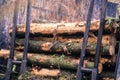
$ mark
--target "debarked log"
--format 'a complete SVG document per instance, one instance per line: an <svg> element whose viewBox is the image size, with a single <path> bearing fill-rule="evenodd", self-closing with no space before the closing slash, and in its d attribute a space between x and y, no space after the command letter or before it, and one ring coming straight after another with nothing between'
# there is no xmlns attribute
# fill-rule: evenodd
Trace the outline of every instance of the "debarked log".
<svg viewBox="0 0 120 80"><path fill-rule="evenodd" d="M44 35L51 35L55 33L60 34L70 34L68 35L79 33L84 33L85 31L85 26L86 26L85 22L80 22L82 23L31 23L30 30L30 34L33 35L41 35L39 34ZM20 36L24 36L25 32L25 28L26 28L24 24L22 25L18 25L17 30L17 31ZM97 31L99 28L99 21L93 21L91 24L90 31ZM12 28L10 28L9 32L11 33L12 32ZM106 28L105 27L105 31L107 29L108 30L110 29ZM108 26L107 24L106 26Z"/></svg>
<svg viewBox="0 0 120 80"><path fill-rule="evenodd" d="M64 53L70 55L79 55L81 51L82 43L78 42L57 42L53 43L51 42L41 41L29 40L29 46L28 51L30 52L39 53L43 52L54 53ZM97 43L92 43L88 42L87 48L86 50L86 54L90 54L93 55L95 54L96 44ZM24 48L24 39L17 39L16 42L16 50L23 50ZM100 50L101 55L110 55L109 52L109 45L102 45L101 52Z"/></svg>

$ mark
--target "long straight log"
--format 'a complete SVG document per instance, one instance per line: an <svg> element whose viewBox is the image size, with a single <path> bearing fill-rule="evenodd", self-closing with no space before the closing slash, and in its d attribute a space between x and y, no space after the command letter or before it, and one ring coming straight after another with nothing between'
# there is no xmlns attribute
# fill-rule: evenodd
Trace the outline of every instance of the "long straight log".
<svg viewBox="0 0 120 80"><path fill-rule="evenodd" d="M28 63L31 64L36 64L43 67L53 67L61 69L72 70L76 70L79 62L79 59L71 58L73 57L68 57L64 55L59 56L61 55L50 55L40 54L28 53ZM3 50L1 51L0 52L0 57L5 58L7 59L9 55L9 50ZM16 54L15 55L14 59L17 60L21 60L22 58L23 53L21 52L15 51ZM93 64L94 66L93 62L89 62L87 59L84 63L84 67L87 67L92 68ZM100 65L98 69L101 70L102 68L102 64L104 64L109 63L110 65L110 63L108 59L107 58L105 59L104 57L104 63L100 62L101 65ZM111 67L109 65L105 67Z"/></svg>
<svg viewBox="0 0 120 80"><path fill-rule="evenodd" d="M49 55L39 54L28 53L28 63L36 64L46 67L51 67L52 66L58 68L72 70L76 70L77 66L77 65L79 61L78 59L68 58L62 55L62 56L53 55ZM0 57L7 58L8 58L9 54L9 50L2 50L4 51L0 51ZM14 52L16 53L14 58L16 59L14 60L21 60L22 58L23 53L21 52Z"/></svg>
<svg viewBox="0 0 120 80"><path fill-rule="evenodd" d="M57 53L64 53L70 55L68 54L75 55L79 55L81 50L82 43L78 42L56 42L55 44L51 42L42 41L38 41L30 40L29 42L29 46L28 51L30 52L34 52L38 53L42 52ZM88 43L87 48L87 54L93 54L94 56L95 53L96 43L92 42L94 43ZM24 40L22 39L17 39L16 44L17 47L15 48L18 50L23 50L24 48ZM102 45L101 54L102 55L109 55L109 45Z"/></svg>
<svg viewBox="0 0 120 80"><path fill-rule="evenodd" d="M63 42L71 41L72 42L83 42L83 36L76 35L74 36L59 36L57 37L58 41ZM30 37L31 40L35 40L39 41L40 40L44 41L53 42L54 38L55 37L50 36L52 37L44 37L46 36L42 37L44 36L41 36L37 37ZM109 44L109 39L110 35L103 35L102 38L102 44ZM97 42L97 36L93 36L95 35L91 36L93 35L89 36L88 41L89 42ZM20 37L19 36L19 38L20 38Z"/></svg>
<svg viewBox="0 0 120 80"><path fill-rule="evenodd" d="M55 29L58 35L59 34L68 34L69 35L78 33L82 33L82 35L85 31L85 24L87 23L83 22L78 23L74 22L75 23L32 23L30 27L30 34L33 35L50 35L54 34ZM93 21L91 24L90 31L98 31L99 27L99 21ZM18 33L18 35L20 35L24 36L25 30L25 25L24 24L22 25L18 25L17 31ZM110 31L109 30L108 27L107 29L108 25L106 25L105 30L106 30ZM12 32L12 28L10 28L9 32L11 33Z"/></svg>
<svg viewBox="0 0 120 80"><path fill-rule="evenodd" d="M36 34L34 33L47 34L53 34L54 29L57 29L57 33L60 34L66 33L71 34L79 32L84 32L85 30L85 22L80 22L82 23L32 23L31 26L31 30L30 28L31 33ZM91 30L98 30L99 26L99 21L93 21L91 26ZM18 25L18 30L16 31L21 32L25 32L25 25ZM13 29L10 29L10 33L12 30Z"/></svg>

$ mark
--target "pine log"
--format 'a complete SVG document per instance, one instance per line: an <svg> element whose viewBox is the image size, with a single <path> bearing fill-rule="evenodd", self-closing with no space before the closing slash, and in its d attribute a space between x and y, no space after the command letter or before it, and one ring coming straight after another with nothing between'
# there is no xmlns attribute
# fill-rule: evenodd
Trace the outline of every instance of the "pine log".
<svg viewBox="0 0 120 80"><path fill-rule="evenodd" d="M70 70L77 70L77 67L79 63L79 59L76 59L71 57L67 57L64 55L59 56L61 55L46 55L42 54L28 53L28 63L31 64L36 64L42 67L50 67L48 68L52 67L61 69ZM0 57L5 58L7 59L9 56L9 51L7 50L4 50L0 51ZM15 51L15 55L14 59L17 60L21 60L22 58L23 52L21 52ZM91 68L93 67L89 67L89 65L92 66L94 65L93 62L91 62L87 60L85 60L83 68L84 67ZM102 64L99 66L98 70L99 68L100 73L103 71L100 71L104 68L101 66L102 65L104 65L109 62L107 61L106 59L104 64L103 63L99 63ZM106 66L107 67L110 65Z"/></svg>
<svg viewBox="0 0 120 80"><path fill-rule="evenodd" d="M58 77L60 74L60 70L58 69L51 69L43 68L39 70L38 70L34 68L33 67L31 74L44 77Z"/></svg>
<svg viewBox="0 0 120 80"><path fill-rule="evenodd" d="M79 62L79 59L72 58L63 56L64 55L59 56L55 55L48 55L40 54L28 53L28 63L35 64L46 67L54 67L62 69L75 70L77 69L77 66ZM3 50L1 51L0 52L0 57L5 58L7 59L9 56L9 50ZM22 58L22 52L15 51L15 55L14 59L17 60L21 60Z"/></svg>
<svg viewBox="0 0 120 80"><path fill-rule="evenodd" d="M39 41L29 40L29 46L28 51L31 52L38 53L42 52L55 53L64 53L70 55L79 55L81 51L82 43L78 42L57 42L55 43L43 41ZM95 53L95 48L96 50L95 46L96 48L96 43L93 42L93 43L88 42L87 49L86 50L86 54L89 54L94 55ZM17 39L16 44L17 48L16 46L16 50L23 50L24 48L24 40L22 39ZM109 45L102 45L101 51L101 55L109 55Z"/></svg>
<svg viewBox="0 0 120 80"><path fill-rule="evenodd" d="M63 42L71 41L72 42L83 42L83 36L76 35L74 36L70 35L72 36L59 36L57 37L58 41ZM32 40L36 40L39 41L40 40L44 41L53 42L54 41L54 37L50 36L52 37L47 37L43 36L35 37L34 36L29 38ZM103 35L102 38L102 44L109 44L109 36L111 35ZM88 41L89 42L97 42L97 36L89 36Z"/></svg>
<svg viewBox="0 0 120 80"><path fill-rule="evenodd" d="M31 33L35 34L34 33L48 34L52 34L55 28L57 27L57 33L60 34L66 33L71 34L78 32L84 32L85 30L85 22L80 22L82 23L39 23L41 24L37 23L32 23L31 26L31 30L30 28ZM91 30L97 30L99 26L98 27L99 23L98 21L95 22L91 24L93 24L91 28ZM18 25L18 27L17 31L20 32L25 32L25 25ZM10 29L10 33L12 30L13 29Z"/></svg>
<svg viewBox="0 0 120 80"><path fill-rule="evenodd" d="M80 33L84 33L85 31L85 22L75 23L77 22L73 23L32 23L30 29L30 34L33 35L38 35L42 34L43 35L47 35L54 34L55 29L56 31L56 33L59 34L71 34ZM91 24L90 31L97 31L99 28L99 21L93 21ZM20 33L23 37L24 36L25 30L25 25L18 25L17 31L19 35ZM10 34L12 32L12 28L10 28ZM107 29L106 27L105 29Z"/></svg>
<svg viewBox="0 0 120 80"><path fill-rule="evenodd" d="M57 56L53 55L55 56L50 55L52 56L48 55L38 54L28 53L28 63L37 64L40 66L45 66L43 67L47 66L46 67L56 66L56 68L63 69L73 70L77 70L77 66L79 62L79 59L68 58L66 57L62 57L55 55ZM114 77L114 72L112 71L110 70L112 69L106 68L106 69L110 71L103 71L99 76L100 78L107 77ZM9 55L9 50L1 50L0 53L0 57L7 59ZM22 57L22 52L19 52L15 51L16 54L15 57L16 60L20 60ZM106 61L105 60L104 64L108 63ZM107 68L109 66L110 68L110 64L108 64ZM88 65L87 63L86 65Z"/></svg>

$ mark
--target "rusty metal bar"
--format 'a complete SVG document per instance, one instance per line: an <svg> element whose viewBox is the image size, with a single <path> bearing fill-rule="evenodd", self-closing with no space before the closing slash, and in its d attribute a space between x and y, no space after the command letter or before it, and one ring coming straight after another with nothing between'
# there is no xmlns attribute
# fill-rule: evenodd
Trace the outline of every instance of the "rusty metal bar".
<svg viewBox="0 0 120 80"><path fill-rule="evenodd" d="M20 72L20 74L24 73L26 70L27 56L28 47L29 39L30 26L31 20L31 0L28 0L27 10L27 14L26 25L26 30L25 37L24 46L24 50L22 62Z"/></svg>
<svg viewBox="0 0 120 80"><path fill-rule="evenodd" d="M80 58L80 62L77 70L77 76L76 80L82 80L82 75L81 68L83 65L85 55L86 51L85 51L87 46L88 36L88 35L90 28L91 21L93 10L94 4L94 0L91 0L89 9L86 23L86 27L83 40L82 49Z"/></svg>
<svg viewBox="0 0 120 80"><path fill-rule="evenodd" d="M102 37L103 29L105 25L105 19L106 15L107 1L109 0L104 0L103 5L100 12L101 12L100 16L101 14L100 19L100 26L98 32L97 44L95 53L96 53L95 57L95 61L94 68L96 68L97 70L99 61L100 53L101 45ZM94 80L97 80L97 74L93 76L96 76L96 79ZM97 71L98 73L98 70Z"/></svg>
<svg viewBox="0 0 120 80"><path fill-rule="evenodd" d="M16 37L17 25L18 14L19 8L19 1L21 0L16 0L15 3L15 7L13 19L13 26L12 37L10 47L11 45L10 49L10 53L7 65L6 78L6 80L10 80L10 77L12 65L12 61L14 57L14 53L15 41L16 38L14 37Z"/></svg>

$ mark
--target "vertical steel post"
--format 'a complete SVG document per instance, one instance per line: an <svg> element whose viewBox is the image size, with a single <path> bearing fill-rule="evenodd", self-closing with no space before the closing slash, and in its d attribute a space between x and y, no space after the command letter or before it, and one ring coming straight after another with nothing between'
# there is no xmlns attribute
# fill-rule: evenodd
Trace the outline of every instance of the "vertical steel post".
<svg viewBox="0 0 120 80"><path fill-rule="evenodd" d="M28 47L29 39L30 26L31 20L31 0L28 0L27 7L27 13L26 26L26 30L25 37L24 46L24 50L22 62L20 72L20 74L24 73L26 70L27 56Z"/></svg>
<svg viewBox="0 0 120 80"><path fill-rule="evenodd" d="M80 62L77 70L77 76L76 80L81 80L82 78L81 68L83 65L85 54L86 50L85 52L87 46L88 36L89 31L90 29L91 21L93 10L94 4L94 0L91 0L89 9L86 23L86 27L83 40L82 49L80 58Z"/></svg>
<svg viewBox="0 0 120 80"><path fill-rule="evenodd" d="M6 78L6 80L10 80L10 77L12 65L12 61L14 57L14 53L15 41L16 38L14 37L16 37L17 25L18 14L19 8L19 1L21 0L16 0L15 2L15 6L13 20L13 27L12 31L13 29L12 34L11 42L10 47L11 45L10 49L10 53L7 65Z"/></svg>
<svg viewBox="0 0 120 80"><path fill-rule="evenodd" d="M114 80L119 80L120 78L120 41L119 44L119 48L118 53L116 66L115 71Z"/></svg>
<svg viewBox="0 0 120 80"><path fill-rule="evenodd" d="M100 55L99 53L101 48L102 35L104 26L105 26L105 22L106 10L107 4L107 0L104 0L104 3L102 8L101 11L100 24L100 26L98 32L98 36L97 43L96 52L95 61L95 65L94 65L96 69L98 66L99 59L98 59Z"/></svg>
<svg viewBox="0 0 120 80"><path fill-rule="evenodd" d="M107 4L107 0L104 0L103 5L101 9L100 14L101 15L100 18L100 26L98 32L97 44L95 53L96 53L95 57L95 61L94 68L96 68L97 70L99 61L100 53L101 45L102 37L103 29L105 25L105 21L106 11ZM97 79L97 74L93 75L96 76L96 79L94 80L98 80ZM97 72L98 73L98 69Z"/></svg>

